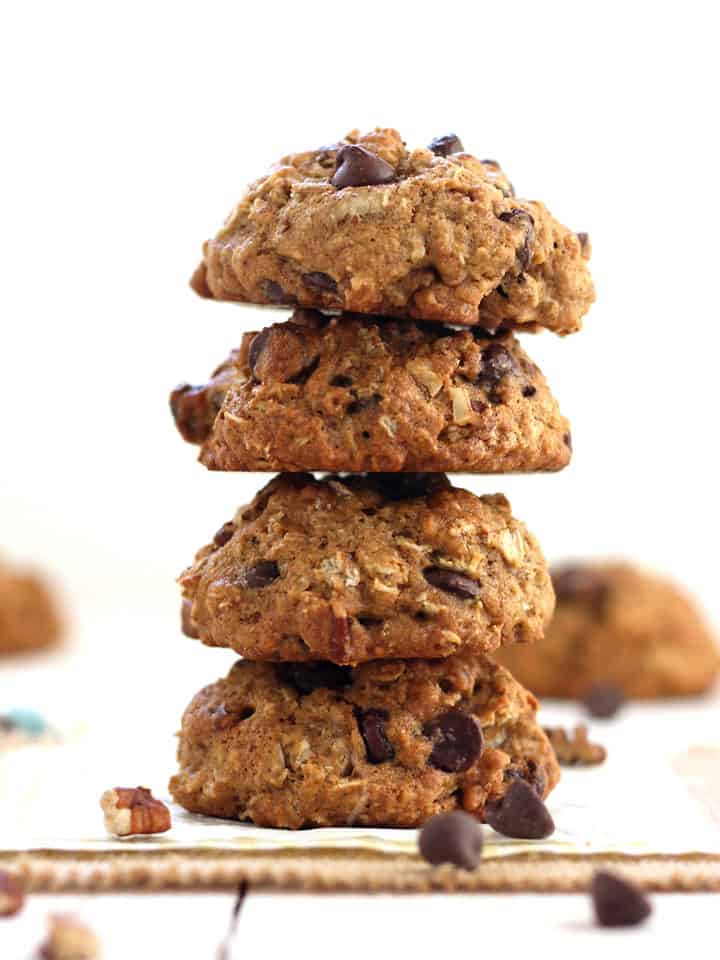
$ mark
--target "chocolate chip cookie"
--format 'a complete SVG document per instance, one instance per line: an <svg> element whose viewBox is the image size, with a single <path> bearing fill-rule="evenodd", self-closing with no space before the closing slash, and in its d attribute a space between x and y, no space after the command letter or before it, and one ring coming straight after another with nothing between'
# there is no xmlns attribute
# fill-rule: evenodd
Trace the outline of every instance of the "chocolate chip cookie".
<svg viewBox="0 0 720 960"><path fill-rule="evenodd" d="M650 698L698 694L712 686L720 668L720 657L713 637L694 603L673 583L624 563L591 563L558 568L552 573L557 599L555 615L544 639L531 648L519 647L499 653L498 658L522 682L540 696L581 698L602 685L617 688L630 698Z"/></svg>
<svg viewBox="0 0 720 960"><path fill-rule="evenodd" d="M56 603L46 583L37 575L31 572L16 569L0 560L0 655L26 653L51 647L59 641L61 633L61 622Z"/></svg>
<svg viewBox="0 0 720 960"><path fill-rule="evenodd" d="M518 777L530 784L544 798L559 780L559 769L549 741L535 720L537 701L504 670L485 657L464 654L441 660L390 660L349 668L328 663L284 664L237 662L227 677L198 692L184 714L178 752L180 771L171 781L170 790L176 801L194 813L246 820L269 827L373 825L400 827L418 826L437 813L461 808L482 820L487 807L500 800Z"/></svg>
<svg viewBox="0 0 720 960"><path fill-rule="evenodd" d="M351 665L370 659L402 657L443 657L464 650L475 653L492 650L501 643L537 640L552 613L554 598L546 564L535 538L511 515L509 502L501 495L479 497L451 485L443 474L377 474L317 480L307 474L283 474L273 479L252 501L223 526L179 579L186 605L185 630L210 645L228 647L249 658L303 661L320 659Z"/></svg>
<svg viewBox="0 0 720 960"><path fill-rule="evenodd" d="M591 248L586 234L577 234L558 223L541 203L519 199L497 163L471 157L456 137L440 137L427 147L409 151L396 130L378 129L363 135L354 130L341 142L285 157L265 176L254 182L215 238L204 244L204 259L191 281L195 290L204 296L263 304L287 304L487 327L548 328L562 335L577 331L595 296L587 264Z"/></svg>
<svg viewBox="0 0 720 960"><path fill-rule="evenodd" d="M460 331L437 324L422 324L346 314L333 317L299 308L288 321L245 336L241 345L202 387L180 386L171 394L171 407L178 428L187 441L202 444L200 461L215 470L482 472L499 473L562 469L570 460L570 429L540 371L529 359L511 333L493 335L477 327Z"/></svg>

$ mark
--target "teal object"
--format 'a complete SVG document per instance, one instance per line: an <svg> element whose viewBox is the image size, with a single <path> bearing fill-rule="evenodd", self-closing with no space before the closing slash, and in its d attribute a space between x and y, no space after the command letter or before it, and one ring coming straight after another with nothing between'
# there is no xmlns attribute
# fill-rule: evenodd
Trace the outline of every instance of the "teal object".
<svg viewBox="0 0 720 960"><path fill-rule="evenodd" d="M44 734L48 729L47 723L40 713L30 710L19 709L8 711L3 718L17 729L21 730L29 735L36 736Z"/></svg>

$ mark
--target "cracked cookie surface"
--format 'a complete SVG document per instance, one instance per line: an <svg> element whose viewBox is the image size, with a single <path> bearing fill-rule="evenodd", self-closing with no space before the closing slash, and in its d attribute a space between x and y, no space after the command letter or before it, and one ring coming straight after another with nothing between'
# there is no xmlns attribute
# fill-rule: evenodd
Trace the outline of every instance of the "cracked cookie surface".
<svg viewBox="0 0 720 960"><path fill-rule="evenodd" d="M558 223L541 203L515 198L513 188L495 161L480 161L464 151L459 141L409 151L396 130L379 128L363 135L354 130L340 143L284 157L267 175L253 182L216 237L205 243L203 261L193 277L192 287L203 296L263 304L287 304L487 327L546 328L563 335L577 331L595 296L587 264L591 248L586 234L577 234Z"/></svg>
<svg viewBox="0 0 720 960"><path fill-rule="evenodd" d="M16 569L0 560L0 655L26 653L51 647L59 641L61 633L61 622L56 603L47 584L35 573Z"/></svg>
<svg viewBox="0 0 720 960"><path fill-rule="evenodd" d="M391 471L507 473L562 469L570 460L570 430L538 367L533 364L512 334L493 335L481 329L452 330L439 324L422 324L346 314L331 318L311 310L297 309L290 320L248 335L205 386L179 386L171 396L171 407L180 433L191 442L202 443L200 459L209 469L260 471Z"/></svg>
<svg viewBox="0 0 720 960"><path fill-rule="evenodd" d="M649 698L698 694L711 687L720 669L720 655L714 639L694 602L674 583L626 564L601 562L559 567L552 571L557 599L555 614L544 638L532 647L500 651L497 658L523 683L540 696L580 698L601 684L617 688L630 698Z"/></svg>
<svg viewBox="0 0 720 960"><path fill-rule="evenodd" d="M173 799L194 813L253 821L260 826L288 828L355 825L415 827L438 813L460 808L483 820L486 804L500 799L517 777L527 780L544 798L559 780L559 770L552 748L535 718L537 701L504 670L483 656L457 655L441 661L416 660L376 662L352 669L326 664L280 664L237 662L227 677L199 691L184 713L178 751L180 771L169 783ZM453 732L454 740L443 738L443 730Z"/></svg>
<svg viewBox="0 0 720 960"><path fill-rule="evenodd" d="M322 659L344 664L394 657L443 657L462 651L488 652L502 643L537 640L553 611L554 597L544 558L535 538L513 516L503 495L479 496L452 486L442 474L381 474L317 480L305 474L284 474L274 479L199 551L193 564L180 577L185 609L186 632L209 645L229 647L248 658L300 661Z"/></svg>

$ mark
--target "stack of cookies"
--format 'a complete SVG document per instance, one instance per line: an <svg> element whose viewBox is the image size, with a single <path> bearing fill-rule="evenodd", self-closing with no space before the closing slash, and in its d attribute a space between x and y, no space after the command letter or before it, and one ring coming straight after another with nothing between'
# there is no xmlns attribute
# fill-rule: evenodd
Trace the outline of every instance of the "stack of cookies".
<svg viewBox="0 0 720 960"><path fill-rule="evenodd" d="M490 823L513 786L521 782L543 799L558 781L554 751L536 721L537 701L488 655L502 645L540 640L554 608L553 588L540 547L501 495L477 496L449 482L447 472L503 473L560 470L571 457L570 430L542 376L512 332L548 328L562 335L576 331L593 298L587 237L564 228L538 203L519 199L497 163L472 157L453 134L410 152L395 130L380 129L287 158L250 187L216 238L208 242L191 285L201 296L292 308L292 315L246 336L204 386L181 385L171 395L172 412L182 437L200 446L200 461L211 470L280 472L218 531L181 576L184 632L211 646L229 647L243 656L226 677L198 692L184 714L172 794L188 810L276 827L347 825L417 826L436 813L460 808Z"/></svg>

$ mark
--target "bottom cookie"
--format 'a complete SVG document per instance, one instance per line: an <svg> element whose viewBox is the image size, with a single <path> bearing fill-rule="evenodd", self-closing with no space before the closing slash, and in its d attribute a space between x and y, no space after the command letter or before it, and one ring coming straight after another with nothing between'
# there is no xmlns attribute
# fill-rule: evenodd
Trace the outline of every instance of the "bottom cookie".
<svg viewBox="0 0 720 960"><path fill-rule="evenodd" d="M483 820L486 806L500 799L516 777L525 779L545 798L559 780L559 768L548 739L535 720L537 701L504 669L483 656L458 655L442 660L377 661L350 668L323 662L278 664L238 661L225 678L199 691L184 713L178 752L180 771L169 783L174 800L194 813L251 821L260 826L288 828L363 825L415 828L437 813L460 808Z"/></svg>

